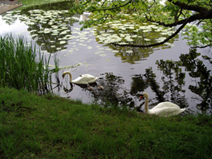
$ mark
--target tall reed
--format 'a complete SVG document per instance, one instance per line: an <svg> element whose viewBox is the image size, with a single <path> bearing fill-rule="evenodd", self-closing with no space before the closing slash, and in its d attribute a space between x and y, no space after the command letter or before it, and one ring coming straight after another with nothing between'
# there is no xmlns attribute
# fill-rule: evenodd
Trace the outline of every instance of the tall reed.
<svg viewBox="0 0 212 159"><path fill-rule="evenodd" d="M43 56L39 50L36 50L36 47L32 45L28 45L26 40L22 37L15 39L11 35L7 35L3 37L0 37L0 80L1 78L0 85L3 87L7 86L9 87L13 87L17 89L24 89L28 91L38 92L44 94L42 93L48 92L51 88L51 72L48 66L50 57L49 58L48 60Z"/></svg>

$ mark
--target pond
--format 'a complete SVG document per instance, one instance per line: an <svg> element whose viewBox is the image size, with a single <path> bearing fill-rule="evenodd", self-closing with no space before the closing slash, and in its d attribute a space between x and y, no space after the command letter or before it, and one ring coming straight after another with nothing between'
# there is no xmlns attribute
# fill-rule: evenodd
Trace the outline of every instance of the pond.
<svg viewBox="0 0 212 159"><path fill-rule="evenodd" d="M63 86L60 88L54 89L54 93L60 96L76 100L80 100L84 103L96 102L101 104L106 107L112 104L119 106L124 105L132 109L144 110L144 102L138 100L139 95L144 92L149 93L149 105L153 106L162 101L171 101L177 104L181 107L187 107L190 113L201 113L200 108L204 105L204 111L211 113L212 82L211 71L211 59L203 58L207 56L211 57L211 50L207 48L199 50L191 50L181 35L175 36L170 42L160 46L144 48L125 46L127 47L115 46L109 43L114 42L122 44L130 43L131 44L149 44L161 41L174 32L175 28L166 28L160 27L153 23L141 23L131 20L134 15L122 15L126 18L109 22L103 25L98 25L92 28L80 30L82 26L79 22L84 19L88 18L88 14L70 14L68 10L73 5L69 2L57 3L30 8L19 11L10 12L0 17L0 35L3 36L10 33L14 36L24 36L27 40L31 41L38 46L47 57L51 56L50 65L54 65L55 56L59 61L59 65L62 69L59 72L60 80ZM97 81L98 84L104 87L104 90L98 90L95 86L94 90L90 91L82 87L75 85L72 91L67 92L70 88L68 76L62 79L62 73L65 71L71 71L73 78L77 78L82 74L89 74L100 77Z"/></svg>

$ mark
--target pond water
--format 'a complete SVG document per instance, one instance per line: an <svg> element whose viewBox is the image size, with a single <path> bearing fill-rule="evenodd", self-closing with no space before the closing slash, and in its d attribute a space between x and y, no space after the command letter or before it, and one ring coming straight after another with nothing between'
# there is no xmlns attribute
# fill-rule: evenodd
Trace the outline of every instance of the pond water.
<svg viewBox="0 0 212 159"><path fill-rule="evenodd" d="M173 32L175 28L163 28L151 23L151 24L145 23L141 24L131 21L132 16L125 15L129 20L118 20L80 31L82 25L78 24L81 19L86 17L78 14L72 15L67 11L71 7L69 2L62 2L36 8L13 12L8 12L6 15L0 16L0 35L3 36L10 33L14 36L23 36L28 40L39 46L46 57L51 56L50 65L54 65L55 56L59 61L59 65L62 69L59 73L60 80L63 86L59 89L54 89L54 93L74 100L78 99L85 103L97 102L105 106L111 105L108 101L115 105L125 105L131 109L144 109L144 102L137 99L142 92L148 92L151 106L163 101L171 101L177 104L181 107L187 107L190 113L201 112L199 109L202 105L207 108L207 112L211 113L212 80L211 73L211 63L206 58L204 59L201 55L206 55L211 57L212 51L208 48L196 50L202 54L198 56L195 51L188 51L190 50L182 36L178 35L168 43L162 46L145 48L116 46L107 43L114 42L124 44L128 43L133 44L150 44L162 40ZM83 74L89 74L101 77L97 81L98 84L103 86L105 90L98 90L96 87L92 92L82 87L75 85L72 91L67 92L63 89L70 89L69 80L67 75L64 81L61 74L65 71L70 71L74 79Z"/></svg>

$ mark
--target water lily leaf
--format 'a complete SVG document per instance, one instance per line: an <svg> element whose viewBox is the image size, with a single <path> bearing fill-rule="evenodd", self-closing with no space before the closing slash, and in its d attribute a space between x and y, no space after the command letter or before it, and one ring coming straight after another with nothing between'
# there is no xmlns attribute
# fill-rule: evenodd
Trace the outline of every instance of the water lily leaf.
<svg viewBox="0 0 212 159"><path fill-rule="evenodd" d="M112 50L111 52L116 53L120 52L117 50Z"/></svg>
<svg viewBox="0 0 212 159"><path fill-rule="evenodd" d="M146 38L143 39L146 41L150 41L150 39Z"/></svg>
<svg viewBox="0 0 212 159"><path fill-rule="evenodd" d="M65 44L67 42L65 41L60 41L60 44Z"/></svg>
<svg viewBox="0 0 212 159"><path fill-rule="evenodd" d="M99 54L99 56L100 56L104 57L108 55L106 54Z"/></svg>
<svg viewBox="0 0 212 159"><path fill-rule="evenodd" d="M109 62L111 61L111 59L107 59L104 61Z"/></svg>
<svg viewBox="0 0 212 159"><path fill-rule="evenodd" d="M131 50L127 50L126 53L128 53L132 54L134 52Z"/></svg>

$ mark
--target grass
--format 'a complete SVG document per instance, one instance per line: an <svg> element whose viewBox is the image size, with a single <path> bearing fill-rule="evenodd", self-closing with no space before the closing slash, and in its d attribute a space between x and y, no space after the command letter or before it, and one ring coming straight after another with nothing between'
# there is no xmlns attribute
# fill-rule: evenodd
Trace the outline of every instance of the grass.
<svg viewBox="0 0 212 159"><path fill-rule="evenodd" d="M68 0L41 0L43 1L39 0L29 0L31 1L27 0L19 0L22 4L23 6L19 9L22 9L26 7L28 7L44 4L48 3L52 3L66 1Z"/></svg>
<svg viewBox="0 0 212 159"><path fill-rule="evenodd" d="M110 108L106 109L95 105L85 105L78 101L73 101L50 95L40 96L32 93L28 93L23 90L19 91L7 88L0 88L0 154L0 158L61 158L59 159L75 158L140 158L211 158L212 154L211 150L212 144L212 121L210 116L200 115L196 117L192 116L161 118L156 116L142 115L135 112L131 112L127 110L121 110L117 108Z"/></svg>
<svg viewBox="0 0 212 159"><path fill-rule="evenodd" d="M0 85L3 87L13 87L17 89L24 89L28 91L34 91L43 93L47 91L51 88L51 86L49 82L51 81L51 76L50 71L48 67L48 61L44 57L36 48L31 45L28 46L28 43L21 37L17 39L14 39L11 35L7 35L3 37L0 37L0 80L1 78Z"/></svg>

